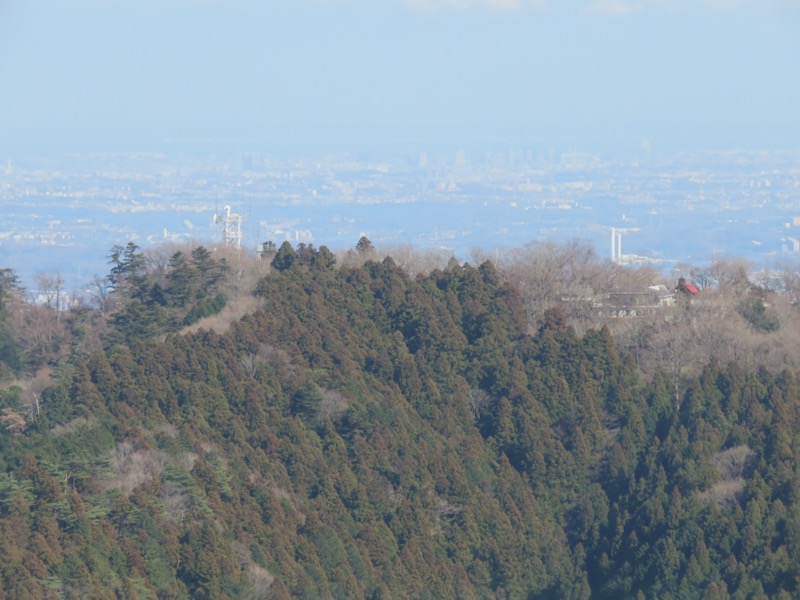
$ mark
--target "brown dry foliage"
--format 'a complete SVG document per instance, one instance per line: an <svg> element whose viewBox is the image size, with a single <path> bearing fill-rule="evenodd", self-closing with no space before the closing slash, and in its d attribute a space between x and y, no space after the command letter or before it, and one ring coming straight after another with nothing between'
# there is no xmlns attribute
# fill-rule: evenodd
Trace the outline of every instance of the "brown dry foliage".
<svg viewBox="0 0 800 600"><path fill-rule="evenodd" d="M19 434L24 432L27 428L27 422L24 416L14 411L10 408L4 408L0 417L0 423L7 429L13 433Z"/></svg>
<svg viewBox="0 0 800 600"><path fill-rule="evenodd" d="M352 250L343 252L337 254L337 266L358 267L369 261L381 262L387 258L391 258L396 265L402 269L411 277L427 274L436 269L444 269L452 257L452 253L444 249L429 249L421 250L409 245L388 245L360 254Z"/></svg>
<svg viewBox="0 0 800 600"><path fill-rule="evenodd" d="M111 456L115 477L107 482L110 487L121 488L124 492L129 493L138 486L160 476L169 460L168 456L163 452L151 450L138 450L131 441L124 441L119 443L113 451Z"/></svg>
<svg viewBox="0 0 800 600"><path fill-rule="evenodd" d="M737 504L744 490L746 477L755 454L748 445L741 445L723 451L714 455L714 463L721 480L708 489L700 493L699 497L702 501L715 504L720 508Z"/></svg>
<svg viewBox="0 0 800 600"><path fill-rule="evenodd" d="M62 425L56 425L51 428L50 433L53 437L59 437L76 431L82 428L90 429L96 427L100 422L94 417L85 417L78 417Z"/></svg>
<svg viewBox="0 0 800 600"><path fill-rule="evenodd" d="M722 451L714 456L714 463L722 479L727 481L739 479L744 476L752 461L755 456L755 452L745 444Z"/></svg>
<svg viewBox="0 0 800 600"><path fill-rule="evenodd" d="M319 389L322 400L320 404L319 413L321 417L329 417L334 421L338 420L347 410L350 403L340 392L334 390L324 389Z"/></svg>
<svg viewBox="0 0 800 600"><path fill-rule="evenodd" d="M735 505L739 500L744 490L745 483L743 478L738 478L723 481L713 485L712 487L700 493L698 496L701 501L711 504L715 504L720 508Z"/></svg>
<svg viewBox="0 0 800 600"><path fill-rule="evenodd" d="M237 322L246 315L255 311L261 306L262 301L254 296L248 295L239 297L235 298L229 301L220 313L206 317L195 323L180 330L178 334L184 334L193 333L200 330L212 330L220 334L226 333L233 323Z"/></svg>

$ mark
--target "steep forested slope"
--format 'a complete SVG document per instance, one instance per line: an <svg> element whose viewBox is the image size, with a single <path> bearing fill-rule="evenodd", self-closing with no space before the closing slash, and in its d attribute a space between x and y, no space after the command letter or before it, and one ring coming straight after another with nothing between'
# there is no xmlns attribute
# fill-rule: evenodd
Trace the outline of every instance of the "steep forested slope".
<svg viewBox="0 0 800 600"><path fill-rule="evenodd" d="M499 598L740 597L797 595L800 563L800 479L796 472L800 398L794 376L711 364L681 398L663 375L643 384L606 329L578 337L555 310L547 313L537 334L529 337L518 292L500 282L490 262L478 268L455 265L413 281L389 260L336 270L332 254L307 249L299 256L284 248L274 270L256 289L263 306L221 335L209 331L145 340L123 319L124 334L106 351L76 353L41 399L41 410L23 426L0 432L0 598L74 597L111 598L328 598ZM3 391L3 406L14 412L18 391Z"/></svg>

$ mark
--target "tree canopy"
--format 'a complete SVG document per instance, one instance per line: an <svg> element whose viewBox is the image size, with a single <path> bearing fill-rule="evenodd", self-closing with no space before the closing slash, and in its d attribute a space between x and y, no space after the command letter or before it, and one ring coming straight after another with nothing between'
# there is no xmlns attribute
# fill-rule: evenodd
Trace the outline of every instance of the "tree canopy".
<svg viewBox="0 0 800 600"><path fill-rule="evenodd" d="M273 258L273 270L254 286L259 307L223 331L182 329L192 314L218 310L218 297L230 293L228 264L206 249L173 253L163 273L139 265L138 247L111 252L117 306L105 317L110 328L97 344L75 334L49 385L39 389L12 386L0 391L0 598L313 598L606 598L665 597L706 598L797 597L799 576L800 394L796 372L709 359L675 388L674 373L660 368L645 374L608 327L576 329L564 308L536 309L535 329L522 291L492 263L449 265L412 277L389 258L340 267L327 247L283 245ZM693 307L675 306L673 315L691 314Z"/></svg>

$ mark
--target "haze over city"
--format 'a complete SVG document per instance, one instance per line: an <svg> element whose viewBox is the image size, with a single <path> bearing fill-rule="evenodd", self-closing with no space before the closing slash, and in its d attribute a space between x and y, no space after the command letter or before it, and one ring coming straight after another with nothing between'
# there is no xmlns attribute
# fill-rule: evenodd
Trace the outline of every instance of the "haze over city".
<svg viewBox="0 0 800 600"><path fill-rule="evenodd" d="M0 184L7 215L0 251L4 264L41 263L40 252L50 251L52 268L68 269L88 254L94 255L76 278L102 271L109 245L134 240L144 245L162 240L219 239L210 220L227 203L248 218L244 241L250 249L268 237L347 247L365 233L384 243L408 243L450 250L463 258L474 247L490 248L542 239L585 238L606 254L610 227L630 229L628 250L664 261L701 260L714 252L751 254L760 259L792 253L798 188L797 155L800 126L800 3L790 0L669 2L505 0L325 1L92 1L24 3L14 0L0 7L0 76L6 92L0 100Z"/></svg>

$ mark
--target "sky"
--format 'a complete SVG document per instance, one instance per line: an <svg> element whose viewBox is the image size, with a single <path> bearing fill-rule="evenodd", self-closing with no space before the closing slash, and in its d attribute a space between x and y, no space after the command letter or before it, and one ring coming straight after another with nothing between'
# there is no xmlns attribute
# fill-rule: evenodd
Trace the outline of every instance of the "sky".
<svg viewBox="0 0 800 600"><path fill-rule="evenodd" d="M567 147L577 150L619 147L673 150L752 148L759 149L797 149L800 139L800 0L0 0L0 158L31 152L134 151L234 146L241 150L361 151L368 148L490 145Z"/></svg>

